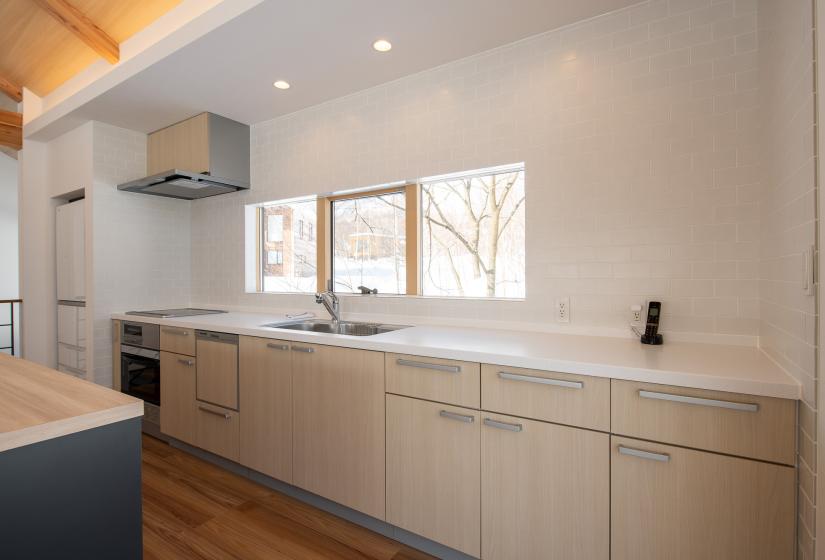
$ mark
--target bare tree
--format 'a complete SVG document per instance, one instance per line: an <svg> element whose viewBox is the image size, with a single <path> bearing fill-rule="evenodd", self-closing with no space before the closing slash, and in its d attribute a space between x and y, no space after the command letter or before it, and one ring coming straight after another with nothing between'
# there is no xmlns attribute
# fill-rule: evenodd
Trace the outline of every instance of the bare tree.
<svg viewBox="0 0 825 560"><path fill-rule="evenodd" d="M464 247L472 257L473 278L485 277L486 296L496 296L496 276L498 260L499 240L525 201L524 194L512 204L505 216L505 208L521 175L521 171L484 177L466 178L438 183L438 186L446 187L450 193L460 201L463 208L463 224L459 224L443 206L444 200L438 201L432 185L423 187L424 205L423 218L430 226L434 226ZM460 275L449 247L439 236L435 235L436 239L446 252L459 292L463 295Z"/></svg>

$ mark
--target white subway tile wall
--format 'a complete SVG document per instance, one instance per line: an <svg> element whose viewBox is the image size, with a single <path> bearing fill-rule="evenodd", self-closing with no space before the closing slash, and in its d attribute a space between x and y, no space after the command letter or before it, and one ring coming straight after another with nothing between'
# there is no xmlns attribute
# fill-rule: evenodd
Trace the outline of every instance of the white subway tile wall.
<svg viewBox="0 0 825 560"><path fill-rule="evenodd" d="M92 195L94 242L93 268L94 272L94 381L105 386L112 385L112 369L111 314L130 309L146 309L188 305L190 294L190 267L191 251L190 202L117 191L116 184L146 175L146 135L95 121L93 132L94 187Z"/></svg>
<svg viewBox="0 0 825 560"><path fill-rule="evenodd" d="M344 311L365 315L398 314L421 320L486 321L556 329L552 307L557 297L571 297L570 331L628 333L629 306L658 298L664 303L663 330L714 339L755 341L758 334L759 193L758 88L755 1L652 0L633 7L547 33L252 127L252 191L193 203L193 302L260 307L315 308L310 297L244 294L243 208L246 204L522 161L526 162L527 294L525 302L469 301L399 298L346 298Z"/></svg>
<svg viewBox="0 0 825 560"><path fill-rule="evenodd" d="M815 102L813 3L809 0L782 1L760 0L758 6L761 75L760 88L763 111L763 202L761 206L760 237L761 252L759 284L761 326L760 343L764 350L802 383L804 400L800 403L799 456L799 520L798 527L799 559L814 559L815 542L816 430L817 405L816 398L816 298L805 294L803 290L804 253L814 242L816 233Z"/></svg>

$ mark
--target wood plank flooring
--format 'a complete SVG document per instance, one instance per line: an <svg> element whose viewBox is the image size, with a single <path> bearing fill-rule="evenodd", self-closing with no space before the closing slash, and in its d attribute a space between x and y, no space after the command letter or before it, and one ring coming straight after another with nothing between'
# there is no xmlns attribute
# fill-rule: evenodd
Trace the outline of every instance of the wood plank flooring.
<svg viewBox="0 0 825 560"><path fill-rule="evenodd" d="M178 559L241 560L432 560L430 556L227 471L174 448L157 439L143 435L143 508L144 558L154 560Z"/></svg>

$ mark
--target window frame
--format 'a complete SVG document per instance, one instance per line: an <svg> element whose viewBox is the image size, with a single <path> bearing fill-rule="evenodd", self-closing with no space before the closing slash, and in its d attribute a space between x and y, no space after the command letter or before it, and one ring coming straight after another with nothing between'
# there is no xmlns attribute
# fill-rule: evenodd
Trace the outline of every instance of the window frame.
<svg viewBox="0 0 825 560"><path fill-rule="evenodd" d="M424 178L414 182L405 182L387 186L316 197L316 218L314 226L304 223L303 231L306 241L316 243L316 292L322 292L332 289L333 251L332 202L357 199L396 193L405 193L406 289L404 294L378 294L393 296L415 296L433 298L499 300L508 301L524 300L523 298L472 296L464 298L434 295L423 296L422 267L422 190L424 185L451 179L478 177L518 170L525 173L525 163L520 163ZM264 291L264 253L266 245L264 216L265 208L274 204L285 204L298 201L311 202L312 196L301 199L268 202L255 205L255 288L258 293L283 293ZM283 292L287 293L304 294L310 292ZM336 292L340 294L348 294L351 292Z"/></svg>
<svg viewBox="0 0 825 560"><path fill-rule="evenodd" d="M332 217L332 202L372 197L388 194L403 193L405 197L406 277L406 289L404 294L387 294L391 295L419 295L420 279L420 233L419 220L420 208L419 183L407 183L389 187L321 197L317 199L316 239L318 269L317 292L323 292L333 288L332 279L333 270L332 261L333 236Z"/></svg>

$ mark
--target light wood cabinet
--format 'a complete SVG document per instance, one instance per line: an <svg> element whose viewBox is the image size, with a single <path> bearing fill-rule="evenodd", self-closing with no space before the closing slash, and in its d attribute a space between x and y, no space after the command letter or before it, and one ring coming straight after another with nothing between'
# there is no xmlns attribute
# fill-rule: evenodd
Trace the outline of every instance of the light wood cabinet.
<svg viewBox="0 0 825 560"><path fill-rule="evenodd" d="M794 469L790 467L613 436L611 445L612 477L612 560L767 560L790 559L794 558Z"/></svg>
<svg viewBox="0 0 825 560"><path fill-rule="evenodd" d="M187 328L164 326L160 326L160 349L163 351L191 356L195 356L196 351L195 330Z"/></svg>
<svg viewBox="0 0 825 560"><path fill-rule="evenodd" d="M210 171L208 113L203 113L194 117L149 134L147 140L147 170L149 175L163 172L171 169L178 169L200 173Z"/></svg>
<svg viewBox="0 0 825 560"><path fill-rule="evenodd" d="M195 398L196 382L196 361L194 357L160 351L161 383L161 409L160 414L161 432L179 440L195 445L197 429L197 411Z"/></svg>
<svg viewBox="0 0 825 560"><path fill-rule="evenodd" d="M240 456L239 452L240 430L240 414L236 411L201 402L196 402L196 434L194 444L200 448L238 463Z"/></svg>
<svg viewBox="0 0 825 560"><path fill-rule="evenodd" d="M292 375L290 343L283 341L242 336L239 342L239 368L240 398L243 408L240 424L240 463L257 471L286 482L292 483Z"/></svg>
<svg viewBox="0 0 825 560"><path fill-rule="evenodd" d="M490 411L604 431L610 431L610 379L487 364L483 364L481 370L481 408Z"/></svg>
<svg viewBox="0 0 825 560"><path fill-rule="evenodd" d="M200 401L231 409L238 410L238 335L204 331L196 331L196 354L198 358L196 398Z"/></svg>
<svg viewBox="0 0 825 560"><path fill-rule="evenodd" d="M112 386L114 390L119 391L121 390L121 320L112 320L112 339L113 347L112 351L113 365L113 382Z"/></svg>
<svg viewBox="0 0 825 560"><path fill-rule="evenodd" d="M387 353L385 358L386 362L386 378L387 392L441 402L471 408L480 408L480 363Z"/></svg>
<svg viewBox="0 0 825 560"><path fill-rule="evenodd" d="M387 521L402 528L476 557L480 556L480 447L479 412L401 396L387 395Z"/></svg>
<svg viewBox="0 0 825 560"><path fill-rule="evenodd" d="M611 380L612 433L627 436L793 465L795 457L796 402L792 400L628 381Z"/></svg>
<svg viewBox="0 0 825 560"><path fill-rule="evenodd" d="M380 519L385 518L385 435L384 358L383 353L327 346L291 343L293 378L294 463L293 480L295 485L354 509Z"/></svg>
<svg viewBox="0 0 825 560"><path fill-rule="evenodd" d="M541 560L552 558L571 560L608 560L610 537L610 483L609 436L602 433L495 414L482 413L481 448L482 557L486 560Z"/></svg>

